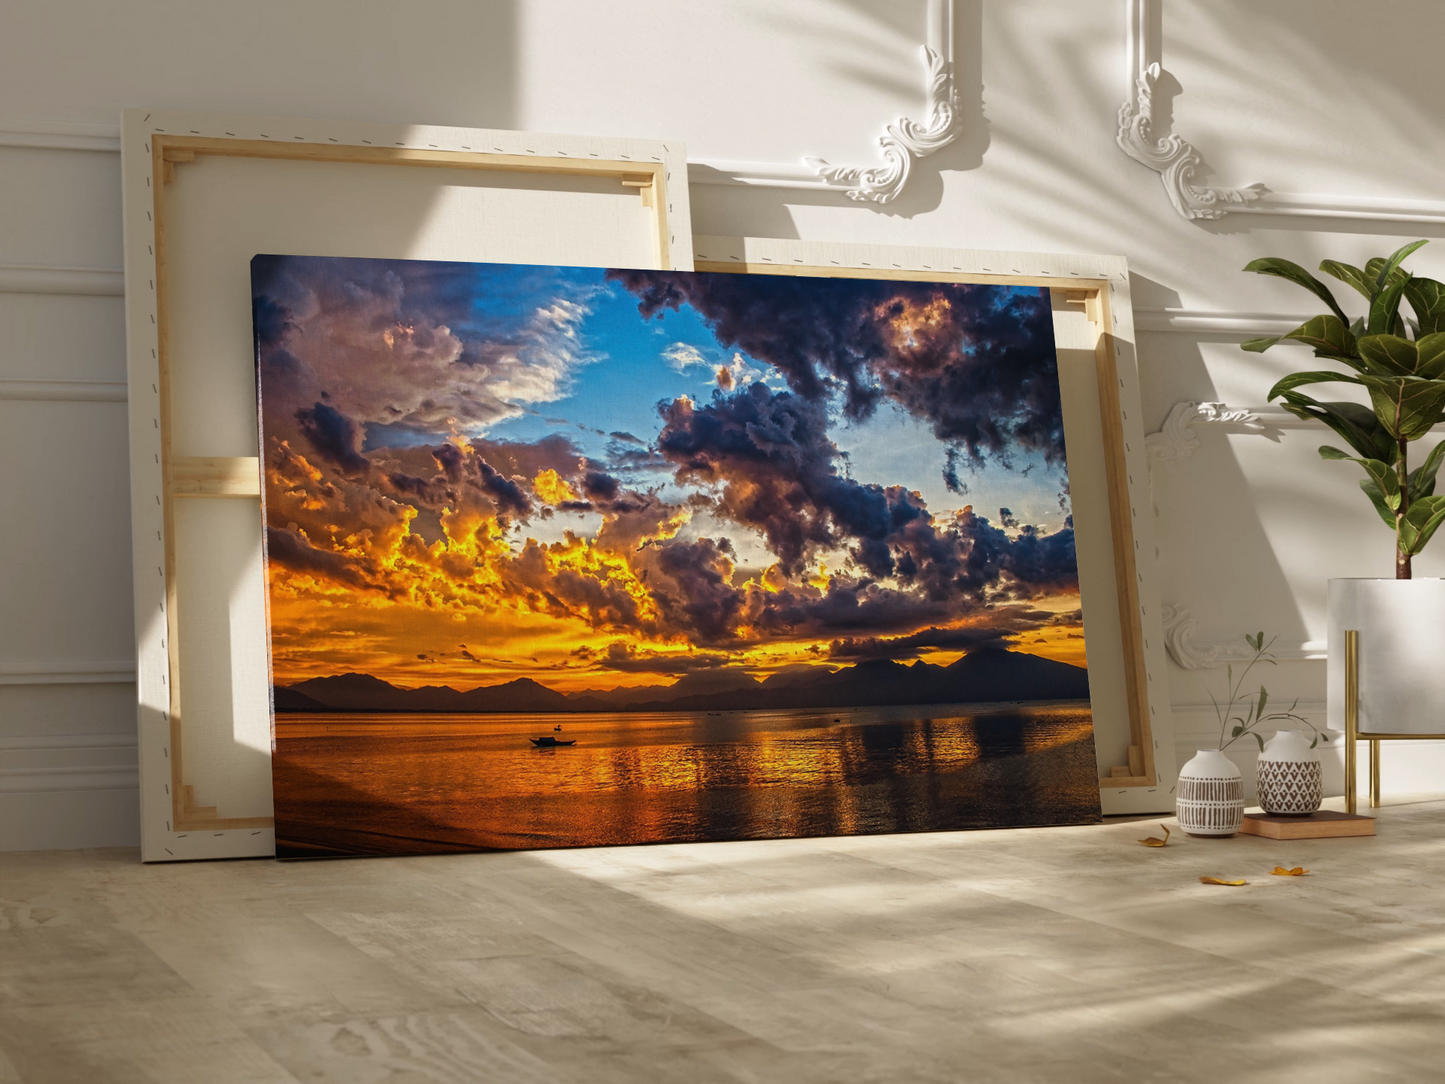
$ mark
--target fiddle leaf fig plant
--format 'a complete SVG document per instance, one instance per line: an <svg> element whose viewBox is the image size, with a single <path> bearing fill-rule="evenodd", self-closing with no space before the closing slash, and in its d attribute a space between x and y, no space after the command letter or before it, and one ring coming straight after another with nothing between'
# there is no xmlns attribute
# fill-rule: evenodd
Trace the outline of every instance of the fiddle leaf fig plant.
<svg viewBox="0 0 1445 1084"><path fill-rule="evenodd" d="M1314 317L1286 335L1248 340L1241 345L1245 351L1262 352L1282 342L1296 342L1312 348L1315 356L1348 367L1349 372L1327 369L1294 372L1276 383L1268 395L1300 418L1319 420L1331 428L1355 454L1329 444L1318 448L1322 459L1354 461L1366 473L1359 486L1396 538L1396 578L1411 578L1411 558L1422 551L1445 519L1445 495L1435 495L1436 478L1445 452L1445 442L1435 447L1416 470L1409 470L1409 444L1426 436L1445 416L1445 283L1411 275L1402 268L1403 260L1427 242L1422 240L1406 244L1388 257L1372 257L1362 269L1334 260L1322 261L1319 270L1358 291L1368 302L1367 312L1351 321L1327 285L1306 269L1286 259L1271 257L1252 261L1243 270L1283 278L1315 294L1331 311ZM1296 389L1322 383L1351 383L1364 389L1370 403L1322 401ZM1401 312L1402 302L1408 303L1413 319Z"/></svg>

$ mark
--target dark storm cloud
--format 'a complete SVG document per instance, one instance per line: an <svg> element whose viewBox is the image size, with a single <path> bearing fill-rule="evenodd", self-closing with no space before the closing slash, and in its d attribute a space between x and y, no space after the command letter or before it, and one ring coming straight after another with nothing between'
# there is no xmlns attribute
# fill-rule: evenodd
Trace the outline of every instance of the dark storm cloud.
<svg viewBox="0 0 1445 1084"><path fill-rule="evenodd" d="M725 668L733 661L727 654L695 653L684 655L661 655L640 653L632 645L621 642L613 642L604 654L596 656L597 663L606 669L618 672L672 675L702 671L712 671Z"/></svg>
<svg viewBox="0 0 1445 1084"><path fill-rule="evenodd" d="M430 449L430 453L452 483L460 482L464 458L462 453L456 446L449 444L444 444Z"/></svg>
<svg viewBox="0 0 1445 1084"><path fill-rule="evenodd" d="M427 480L406 474L400 471L394 471L387 475L388 480L396 491L403 494L425 498L429 497L433 489Z"/></svg>
<svg viewBox="0 0 1445 1084"><path fill-rule="evenodd" d="M478 455L475 461L480 486L496 503L499 513L513 513L520 516L527 516L532 510L531 499L514 480L503 475Z"/></svg>
<svg viewBox="0 0 1445 1084"><path fill-rule="evenodd" d="M1000 614L984 626L951 628L933 626L905 636L851 638L832 641L828 655L834 659L909 659L931 650L961 650L966 652L982 648L1007 648L1011 639L1021 634L1053 623L1055 615L1042 611L1019 611Z"/></svg>
<svg viewBox="0 0 1445 1084"><path fill-rule="evenodd" d="M269 527L266 534L267 560L292 570L310 574L364 589L374 589L380 586L352 560L341 554L313 547L307 539L296 532Z"/></svg>
<svg viewBox="0 0 1445 1084"><path fill-rule="evenodd" d="M648 547L638 557L639 575L644 577L666 630L687 633L699 643L718 643L734 637L738 617L743 605L743 595L730 584L732 569L730 543L702 537L692 542L673 540L663 545Z"/></svg>
<svg viewBox="0 0 1445 1084"><path fill-rule="evenodd" d="M716 394L707 406L679 400L659 406L665 425L657 440L658 451L675 465L678 480L721 487L712 512L762 532L786 576L800 573L817 549L848 547L860 575L833 577L823 598L793 586L748 598L746 623L759 630L826 635L849 629L901 629L946 620L982 606L990 596L1029 597L1076 585L1072 528L1046 535L1027 525L1012 536L968 508L937 524L916 494L902 488L860 484L838 473L839 452L826 434L826 409L822 403L755 384L731 395ZM691 623L715 642L719 632ZM874 582L893 577L897 590ZM714 587L711 605L721 606Z"/></svg>
<svg viewBox="0 0 1445 1084"><path fill-rule="evenodd" d="M337 466L348 475L362 474L370 470L370 462L359 451L360 433L357 425L351 418L330 406L318 401L312 407L299 409L295 415L301 432L319 456Z"/></svg>
<svg viewBox="0 0 1445 1084"><path fill-rule="evenodd" d="M838 449L827 436L826 404L756 383L732 395L715 394L708 406L695 406L685 399L660 405L664 426L655 444L659 453L675 465L679 482L724 483L719 511L733 520L760 529L788 575L801 570L811 549L853 541L855 557L872 576L884 577L894 570L887 540L908 522L927 516L919 501L903 488L863 485L841 476L837 470Z"/></svg>
<svg viewBox="0 0 1445 1084"><path fill-rule="evenodd" d="M1049 461L1063 461L1063 431L1050 308L1046 291L1022 291L982 285L629 270L608 272L637 297L644 318L689 304L708 324L723 348L736 348L779 369L795 393L812 401L840 388L848 417L867 418L885 396L930 424L937 439L963 450L975 464L988 455L1006 462L1013 450L1037 450Z"/></svg>
<svg viewBox="0 0 1445 1084"><path fill-rule="evenodd" d="M613 500L617 497L620 485L619 480L601 471L588 471L583 478L583 488L588 497L596 500L609 501Z"/></svg>

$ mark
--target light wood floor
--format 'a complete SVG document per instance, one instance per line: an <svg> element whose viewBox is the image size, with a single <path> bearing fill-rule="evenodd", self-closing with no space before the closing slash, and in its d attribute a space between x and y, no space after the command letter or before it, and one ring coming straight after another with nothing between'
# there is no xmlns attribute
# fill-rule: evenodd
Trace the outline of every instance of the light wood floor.
<svg viewBox="0 0 1445 1084"><path fill-rule="evenodd" d="M1445 1079L1445 804L1416 798L1382 809L1377 839L1299 842L1174 839L1163 851L1135 844L1157 821L1081 828L284 864L254 861L142 867L130 851L0 854L0 1081L8 1082L584 1082L1147 1082L1421 1082ZM1249 878L1246 888L1203 887L1200 874ZM1269 876L1275 863L1312 869L1304 879Z"/></svg>

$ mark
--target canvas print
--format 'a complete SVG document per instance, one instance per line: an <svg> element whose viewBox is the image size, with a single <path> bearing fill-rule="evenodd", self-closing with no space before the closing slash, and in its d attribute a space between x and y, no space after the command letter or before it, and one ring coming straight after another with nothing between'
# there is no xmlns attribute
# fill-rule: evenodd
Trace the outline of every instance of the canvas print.
<svg viewBox="0 0 1445 1084"><path fill-rule="evenodd" d="M704 841L1078 823L1099 819L1100 805L1057 366L1048 290L954 283L258 255L253 264L275 728L273 768L278 855L300 857Z"/></svg>

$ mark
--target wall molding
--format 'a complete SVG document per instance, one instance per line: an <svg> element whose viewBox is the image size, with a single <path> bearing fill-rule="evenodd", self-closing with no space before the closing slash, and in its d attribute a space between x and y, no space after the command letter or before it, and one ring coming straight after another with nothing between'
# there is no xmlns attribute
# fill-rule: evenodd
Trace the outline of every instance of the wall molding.
<svg viewBox="0 0 1445 1084"><path fill-rule="evenodd" d="M959 131L957 95L953 71L954 0L927 0L927 42L919 51L927 75L926 118L922 124L904 116L887 125L876 141L882 166L838 166L813 156L802 156L800 165L699 159L689 163L689 182L695 184L729 184L841 192L853 201L885 204L895 199L905 187L914 161L934 153L956 140Z"/></svg>
<svg viewBox="0 0 1445 1084"><path fill-rule="evenodd" d="M126 402L128 393L126 381L80 380L32 380L0 378L0 400L83 402Z"/></svg>
<svg viewBox="0 0 1445 1084"><path fill-rule="evenodd" d="M1182 606L1165 604L1161 608L1161 620L1163 624L1166 650L1171 659L1183 669L1194 670L1216 668L1230 663L1250 660L1254 654L1241 636L1230 640L1197 641L1198 620L1190 610ZM1281 639L1274 642L1270 653L1282 661L1324 660L1327 656L1327 643L1323 641L1294 641Z"/></svg>
<svg viewBox="0 0 1445 1084"><path fill-rule="evenodd" d="M1313 428L1317 423L1302 419L1279 406L1267 405L1230 406L1222 403L1184 401L1175 404L1158 432L1145 436L1146 452L1151 462L1179 462L1191 457L1201 445L1195 427L1203 425L1223 427L1231 431L1257 434L1266 437L1273 437L1283 430Z"/></svg>
<svg viewBox="0 0 1445 1084"><path fill-rule="evenodd" d="M1159 173L1165 192L1177 212L1187 220L1217 220L1229 213L1445 225L1445 201L1434 201L1274 191L1260 182L1235 189L1195 184L1202 166L1201 155L1194 146L1177 134L1156 133L1153 122L1153 97L1155 85L1165 70L1162 64L1162 0L1126 0L1126 92L1118 116L1117 144L1130 158Z"/></svg>
<svg viewBox="0 0 1445 1084"><path fill-rule="evenodd" d="M43 667L8 666L0 665L0 686L15 685L127 684L135 683L136 677L135 660L127 659L122 661L68 663L55 661Z"/></svg>
<svg viewBox="0 0 1445 1084"><path fill-rule="evenodd" d="M101 125L58 122L34 122L12 121L0 125L0 147L30 148L52 150L69 150L119 153L121 145L118 125Z"/></svg>
<svg viewBox="0 0 1445 1084"><path fill-rule="evenodd" d="M124 296L124 275L120 269L100 268L0 264L0 293L27 293L99 296Z"/></svg>
<svg viewBox="0 0 1445 1084"><path fill-rule="evenodd" d="M1118 113L1117 146L1132 159L1158 173L1169 200L1180 215L1189 220L1217 220L1230 210L1261 199L1266 189L1259 183L1240 188L1211 187L1194 183L1203 163L1195 147L1176 133L1159 134L1154 128L1153 101L1154 87L1162 74L1161 11L1157 0L1126 0L1126 55L1128 90Z"/></svg>
<svg viewBox="0 0 1445 1084"><path fill-rule="evenodd" d="M1286 334L1302 325L1314 314L1296 315L1240 310L1217 310L1135 307L1134 312L1136 331L1206 335L1242 339Z"/></svg>
<svg viewBox="0 0 1445 1084"><path fill-rule="evenodd" d="M0 736L0 794L59 791L138 790L138 748L135 734L59 734L39 736Z"/></svg>

